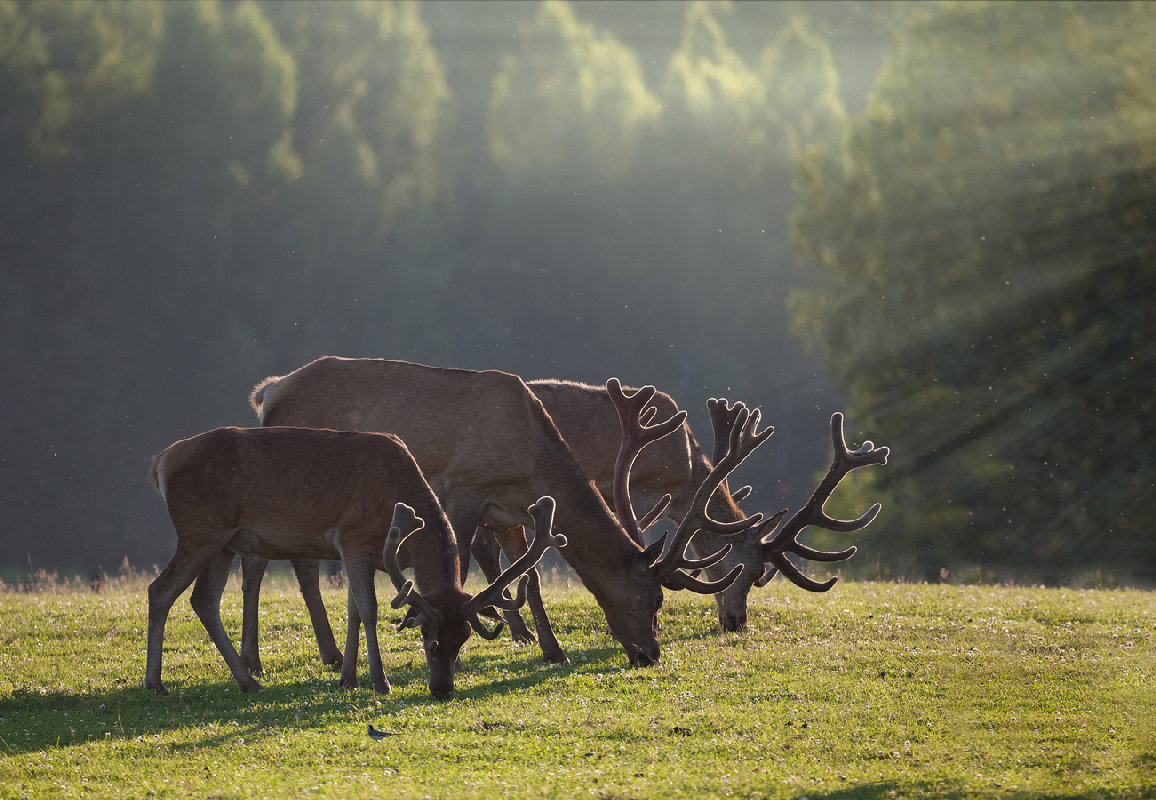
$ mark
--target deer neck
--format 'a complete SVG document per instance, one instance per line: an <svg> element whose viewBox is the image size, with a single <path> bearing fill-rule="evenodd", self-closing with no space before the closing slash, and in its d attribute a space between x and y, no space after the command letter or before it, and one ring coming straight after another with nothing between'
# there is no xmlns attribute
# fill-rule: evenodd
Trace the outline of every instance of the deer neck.
<svg viewBox="0 0 1156 800"><path fill-rule="evenodd" d="M622 580L633 564L640 550L621 527L610 509L591 483L584 482L576 486L572 484L562 487L564 496L555 495L557 510L555 516L554 531L568 536L568 544L558 552L576 572L587 586L593 588L599 584Z"/></svg>
<svg viewBox="0 0 1156 800"><path fill-rule="evenodd" d="M458 545L449 521L431 491L423 502L414 506L418 514L425 522L423 528L410 535L405 542L414 572L414 581L419 591L424 594L433 594L448 590L461 591Z"/></svg>

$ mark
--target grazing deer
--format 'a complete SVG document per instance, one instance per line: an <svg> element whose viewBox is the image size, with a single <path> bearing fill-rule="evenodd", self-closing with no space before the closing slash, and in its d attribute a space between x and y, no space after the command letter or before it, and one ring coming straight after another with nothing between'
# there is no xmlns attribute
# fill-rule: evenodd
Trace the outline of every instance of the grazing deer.
<svg viewBox="0 0 1156 800"><path fill-rule="evenodd" d="M698 556L715 552L728 543L733 547L719 563L704 571L715 580L741 564L745 569L727 589L715 594L720 626L730 632L746 625L748 597L751 587L765 585L778 572L808 591L829 591L837 578L820 583L805 576L785 557L787 552L815 561L839 561L855 555L855 546L839 552L814 551L798 542L797 537L808 524L843 531L859 530L871 522L880 509L875 507L857 521L839 522L822 516L822 505L845 474L860 465L885 464L889 449L868 447L852 454L844 444L841 413L831 417L836 459L820 491L772 537L766 532L775 525L770 519L735 536L721 537L708 528L693 537L689 547ZM585 473L593 479L601 495L618 511L623 504L615 494L617 462L622 439L617 435L621 400L611 388L558 380L534 380L527 384L540 400ZM654 506L664 494L672 496L663 517L676 523L686 515L696 491L724 455L742 404L730 405L724 399L707 401L715 436L713 457L708 461L685 419L673 433L644 447L630 469L629 488L644 507ZM711 516L726 523L746 518L737 503L750 487L731 494L724 481L707 505ZM496 541L488 535L475 536L473 553L488 577L500 573ZM681 414L675 401L664 392L650 392L644 405L660 419L672 419ZM521 620L516 614L506 614L516 638ZM516 539L510 549L512 555L520 551ZM532 609L536 600L531 592L529 603ZM784 511L771 519L781 522Z"/></svg>
<svg viewBox="0 0 1156 800"><path fill-rule="evenodd" d="M701 582L683 570L702 568L703 562L688 559L682 549L667 548L660 558L655 548L644 548L627 533L581 469L540 402L518 377L504 372L436 368L401 361L325 357L284 376L267 378L256 386L249 399L262 424L392 432L404 439L443 505L458 536L463 575L468 562L473 531L480 525L503 533L534 522L525 514L526 498L550 494L557 502L556 525L570 542L561 553L603 609L612 635L621 643L631 664L644 665L658 661L657 618L664 588L711 594L725 589L739 576L738 566L718 581ZM245 601L242 652L250 664L257 665L257 587L266 564L258 557L243 559ZM312 617L325 614L318 597L306 584L315 580L316 566L293 561L307 603L318 602L310 611ZM551 632L540 640L545 660L564 664L567 658ZM751 450L766 437L751 431L735 439ZM537 575L530 571L530 595L539 595ZM760 516L743 519L741 528L759 523ZM739 530L734 525L719 532Z"/></svg>
<svg viewBox="0 0 1156 800"><path fill-rule="evenodd" d="M153 459L149 476L164 500L178 538L175 555L150 586L146 686L159 694L168 694L160 678L164 628L172 603L193 581L192 606L243 692L260 688L226 635L220 616L220 599L234 555L267 559L341 559L347 576L349 621L340 685L355 689L359 627L364 624L372 688L383 693L390 690L379 653L374 569L387 570L399 591L394 607L411 606L403 625L420 626L430 674L429 688L437 699L452 695L454 664L472 629L488 639L497 636L478 617L491 606L512 608L525 597L525 577L517 601L503 598L505 587L535 564L549 544L563 546L565 538L551 536L553 501L546 496L529 509L539 534L526 556L472 598L461 587L457 543L446 516L406 446L394 435L273 427L255 429L219 428L172 444ZM418 588L403 580L396 552L404 538Z"/></svg>

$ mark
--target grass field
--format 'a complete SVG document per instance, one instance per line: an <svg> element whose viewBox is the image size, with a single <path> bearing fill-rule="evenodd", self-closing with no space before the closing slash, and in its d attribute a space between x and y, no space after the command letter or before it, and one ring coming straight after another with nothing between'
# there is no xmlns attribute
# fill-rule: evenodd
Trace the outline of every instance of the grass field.
<svg viewBox="0 0 1156 800"><path fill-rule="evenodd" d="M432 701L417 632L383 629L383 655L394 690L389 696L338 689L335 674L320 665L302 603L288 580L269 582L262 593L264 692L243 696L183 596L171 615L163 665L171 697L156 697L143 690L146 615L145 580L115 582L98 593L85 590L0 594L0 797L453 797L757 797L790 798L993 797L1156 797L1156 593L843 582L827 595L810 595L779 581L754 593L748 632L719 634L710 599L671 592L661 613L663 658L657 667L630 669L588 593L562 584L548 585L546 599L571 666L545 666L536 647L472 638L465 647L454 701ZM238 636L241 594L235 584L226 593L226 626ZM344 594L327 588L326 599L337 628L344 623ZM392 735L378 741L367 736L368 723Z"/></svg>

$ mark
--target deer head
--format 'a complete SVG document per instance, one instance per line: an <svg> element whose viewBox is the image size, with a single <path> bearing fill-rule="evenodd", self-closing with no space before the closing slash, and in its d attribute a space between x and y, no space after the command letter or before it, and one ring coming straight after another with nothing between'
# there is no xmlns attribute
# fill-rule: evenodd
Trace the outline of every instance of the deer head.
<svg viewBox="0 0 1156 800"><path fill-rule="evenodd" d="M398 552L404 541L421 530L425 522L408 506L400 502L396 507L384 550L385 568L398 593L391 603L393 608L409 607L397 629L419 628L422 636L423 646L430 672L430 692L439 699L449 698L454 690L454 676L461 647L473 632L489 640L496 639L502 628L502 622L491 630L482 622L481 615L497 618L494 609L516 610L526 602L527 572L534 567L550 546L561 548L567 544L566 536L551 534L555 505L553 498L545 495L528 509L534 521L535 537L529 549L487 587L471 597L460 590L432 594L427 598L414 587L413 581L405 579L399 563ZM512 581L521 578L515 598L505 597L505 591Z"/></svg>

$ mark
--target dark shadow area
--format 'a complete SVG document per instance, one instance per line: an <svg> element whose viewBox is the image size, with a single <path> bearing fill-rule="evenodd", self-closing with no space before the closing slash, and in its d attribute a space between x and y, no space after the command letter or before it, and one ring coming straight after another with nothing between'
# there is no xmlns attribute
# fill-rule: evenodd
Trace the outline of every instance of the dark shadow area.
<svg viewBox="0 0 1156 800"><path fill-rule="evenodd" d="M962 796L973 798L996 798L1014 800L1031 798L1035 800L1112 800L1116 798L1140 800L1153 796L1151 787L1138 786L1124 789L1096 790L1075 793L1042 791L1031 789L1009 789L1000 787L987 790L955 781L916 781L912 782L884 781L826 793L813 791L802 792L797 796L798 800L805 798L812 800L888 800L916 795L923 797L939 797L948 798Z"/></svg>
<svg viewBox="0 0 1156 800"><path fill-rule="evenodd" d="M321 729L333 726L349 714L351 703L374 697L363 670L356 692L340 688L336 672L292 683L265 683L260 693L242 694L231 679L210 683L165 682L170 694L161 698L143 687L143 680L120 688L81 693L43 693L21 689L0 701L0 747L4 752L17 754L88 743L108 736L129 740L176 729L199 728L206 734L195 746L207 746L275 728ZM599 647L573 651L571 666L546 665L537 657L464 656L462 673L501 675L465 689L458 688L452 700L438 701L428 693L428 667L417 658L385 670L394 691L419 688L418 696L406 700L407 706L436 706L465 699L481 700L522 691L574 673L605 672L622 653L614 647Z"/></svg>

